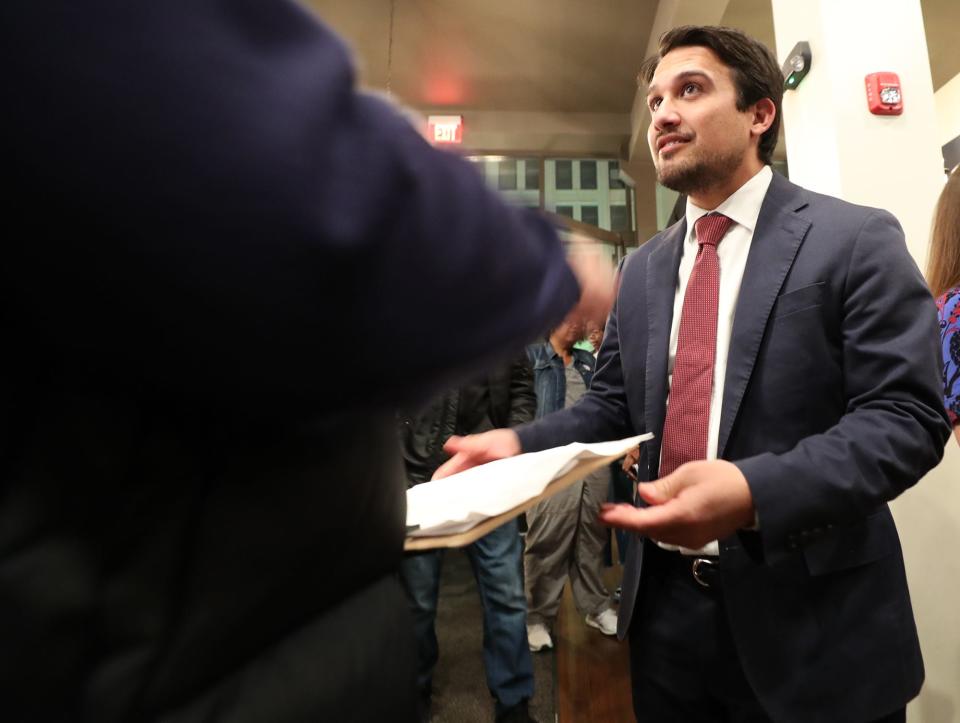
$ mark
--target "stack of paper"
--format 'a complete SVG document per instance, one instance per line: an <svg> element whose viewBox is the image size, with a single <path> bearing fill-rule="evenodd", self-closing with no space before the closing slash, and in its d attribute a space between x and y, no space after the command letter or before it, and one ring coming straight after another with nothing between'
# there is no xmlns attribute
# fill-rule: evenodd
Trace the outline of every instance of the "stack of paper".
<svg viewBox="0 0 960 723"><path fill-rule="evenodd" d="M577 443L491 462L442 479L414 486L407 491L407 549L467 545L496 526L521 513L540 500L582 479L593 471L622 456L652 435L646 434L616 441L591 444Z"/></svg>

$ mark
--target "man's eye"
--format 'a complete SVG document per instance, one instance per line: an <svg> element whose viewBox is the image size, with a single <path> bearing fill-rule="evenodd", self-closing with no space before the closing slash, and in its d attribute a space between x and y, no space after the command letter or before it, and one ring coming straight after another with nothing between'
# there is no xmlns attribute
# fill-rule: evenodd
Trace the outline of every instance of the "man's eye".
<svg viewBox="0 0 960 723"><path fill-rule="evenodd" d="M661 103L662 99L660 98L655 98L650 100L649 106L652 111L656 111Z"/></svg>
<svg viewBox="0 0 960 723"><path fill-rule="evenodd" d="M689 83L684 85L681 91L681 95L687 95L698 90L698 86L693 83Z"/></svg>

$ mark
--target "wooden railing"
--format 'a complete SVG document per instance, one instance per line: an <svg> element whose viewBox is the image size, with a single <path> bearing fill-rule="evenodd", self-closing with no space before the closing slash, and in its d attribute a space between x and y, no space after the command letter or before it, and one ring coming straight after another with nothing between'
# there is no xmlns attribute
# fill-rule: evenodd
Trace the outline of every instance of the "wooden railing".
<svg viewBox="0 0 960 723"><path fill-rule="evenodd" d="M637 246L632 232L614 232L561 215L545 210L546 215L552 219L557 225L597 241L615 246L617 249L618 259L626 255L628 249Z"/></svg>

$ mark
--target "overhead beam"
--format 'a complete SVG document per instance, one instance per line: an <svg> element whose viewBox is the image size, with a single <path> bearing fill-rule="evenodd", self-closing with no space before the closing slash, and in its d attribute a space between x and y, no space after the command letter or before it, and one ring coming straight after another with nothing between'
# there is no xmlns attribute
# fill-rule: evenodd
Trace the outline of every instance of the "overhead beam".
<svg viewBox="0 0 960 723"><path fill-rule="evenodd" d="M476 153L514 155L519 153L544 154L555 156L574 155L619 156L620 149L630 131L629 116L625 113L562 113L499 111L493 110L483 111L443 107L435 109L417 109L424 115L435 113L463 115L464 121L464 146Z"/></svg>

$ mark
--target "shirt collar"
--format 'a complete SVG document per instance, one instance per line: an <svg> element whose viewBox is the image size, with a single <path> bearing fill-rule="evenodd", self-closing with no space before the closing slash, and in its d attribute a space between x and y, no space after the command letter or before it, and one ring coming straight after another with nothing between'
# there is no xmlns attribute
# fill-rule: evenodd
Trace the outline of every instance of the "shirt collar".
<svg viewBox="0 0 960 723"><path fill-rule="evenodd" d="M562 358L556 351L549 339L545 342L545 347L547 355L547 359L550 360L554 358ZM571 356L575 362L576 361L585 354L590 354L591 358L593 355L580 348L574 347L571 351Z"/></svg>
<svg viewBox="0 0 960 723"><path fill-rule="evenodd" d="M711 212L720 213L732 219L735 223L748 229L752 235L755 229L761 206L771 181L773 173L769 165L765 166L718 206L711 210L703 209L697 206L688 198L686 207L687 239L692 239L694 224L701 217Z"/></svg>

